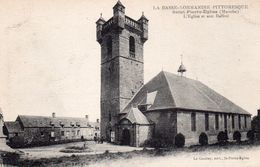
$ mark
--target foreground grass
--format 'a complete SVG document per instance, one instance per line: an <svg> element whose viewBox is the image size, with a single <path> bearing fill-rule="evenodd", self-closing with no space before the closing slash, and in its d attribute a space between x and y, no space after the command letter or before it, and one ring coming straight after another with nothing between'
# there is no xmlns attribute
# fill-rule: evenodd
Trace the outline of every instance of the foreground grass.
<svg viewBox="0 0 260 167"><path fill-rule="evenodd" d="M244 149L252 147L253 147L260 144L258 143L251 144L247 142L243 142L238 144L236 143L228 143L223 145L219 145L215 144L216 145L200 146L194 146L190 147L180 148L148 149L150 150L143 148L145 149L137 151L125 152L111 153L107 151L106 152L102 154L88 155L79 155L65 156L57 158L48 158L32 159L22 158L18 159L17 164L17 165L22 166L85 166L99 162L116 160L125 159L131 159L133 158L142 156L143 157L154 157L172 155L176 155L181 152L196 152L209 151L211 152L225 150L231 150Z"/></svg>

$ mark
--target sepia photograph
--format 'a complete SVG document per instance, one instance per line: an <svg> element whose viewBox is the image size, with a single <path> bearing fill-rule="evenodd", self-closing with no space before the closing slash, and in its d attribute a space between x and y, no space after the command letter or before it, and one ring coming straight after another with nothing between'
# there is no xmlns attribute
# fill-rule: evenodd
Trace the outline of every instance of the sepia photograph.
<svg viewBox="0 0 260 167"><path fill-rule="evenodd" d="M67 166L78 167L155 167L159 166L168 167L220 167L260 167L260 161L260 33L260 2L256 0L140 0L55 0L0 0L0 163L0 167L30 166L35 167Z"/></svg>

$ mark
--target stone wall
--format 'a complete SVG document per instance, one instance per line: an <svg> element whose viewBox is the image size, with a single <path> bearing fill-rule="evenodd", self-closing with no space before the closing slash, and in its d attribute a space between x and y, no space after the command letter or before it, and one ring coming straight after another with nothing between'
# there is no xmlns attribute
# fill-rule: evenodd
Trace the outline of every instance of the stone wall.
<svg viewBox="0 0 260 167"><path fill-rule="evenodd" d="M176 134L177 130L177 113L172 110L167 110L163 111L154 111L145 113L146 117L151 121L154 123L154 131L153 138L158 138L166 140L170 142L170 143L174 143L174 138Z"/></svg>
<svg viewBox="0 0 260 167"><path fill-rule="evenodd" d="M143 146L147 140L151 139L153 135L153 130L154 126L152 125L136 125L136 145L134 146L140 147L138 146Z"/></svg>
<svg viewBox="0 0 260 167"><path fill-rule="evenodd" d="M185 145L192 145L199 144L199 137L201 133L205 133L208 137L208 140L209 144L216 143L217 141L217 136L221 131L225 133L224 122L224 118L226 114L227 120L227 132L229 139L229 140L233 140L233 135L235 131L237 131L241 133L241 139L244 140L246 139L246 134L251 128L251 118L247 114L246 119L247 127L245 127L245 123L244 119L245 115L241 115L241 128L239 129L238 119L238 115L234 113L234 120L235 126L233 129L232 124L232 114L217 113L207 112L208 115L209 113L209 128L207 131L205 128L205 112L193 112L196 113L196 130L194 131L191 130L191 111L178 111L177 116L177 133L182 133L185 137ZM215 119L215 115L218 114L219 116L219 129L216 128Z"/></svg>

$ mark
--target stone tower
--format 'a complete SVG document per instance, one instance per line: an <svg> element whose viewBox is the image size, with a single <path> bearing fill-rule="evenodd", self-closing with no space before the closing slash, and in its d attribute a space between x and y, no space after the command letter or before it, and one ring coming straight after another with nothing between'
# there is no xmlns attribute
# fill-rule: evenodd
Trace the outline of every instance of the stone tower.
<svg viewBox="0 0 260 167"><path fill-rule="evenodd" d="M101 99L100 103L101 107L101 135L108 141L115 141L115 126L118 122L118 115L135 93L143 84L144 79L143 74L143 45L148 38L148 19L142 14L141 18L137 21L125 15L125 8L119 0L113 8L113 17L106 21L101 16L96 23L96 34L97 40L101 46Z"/></svg>

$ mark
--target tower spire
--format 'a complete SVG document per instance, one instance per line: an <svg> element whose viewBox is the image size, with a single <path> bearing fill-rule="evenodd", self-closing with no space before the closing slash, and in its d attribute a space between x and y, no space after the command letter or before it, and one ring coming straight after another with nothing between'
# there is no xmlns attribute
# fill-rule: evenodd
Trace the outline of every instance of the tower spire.
<svg viewBox="0 0 260 167"><path fill-rule="evenodd" d="M179 67L177 72L180 73L181 76L183 76L183 73L187 71L184 65L183 64L183 55L181 55L181 65Z"/></svg>

